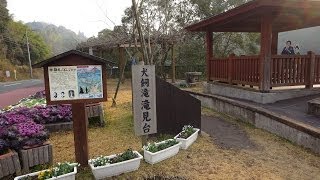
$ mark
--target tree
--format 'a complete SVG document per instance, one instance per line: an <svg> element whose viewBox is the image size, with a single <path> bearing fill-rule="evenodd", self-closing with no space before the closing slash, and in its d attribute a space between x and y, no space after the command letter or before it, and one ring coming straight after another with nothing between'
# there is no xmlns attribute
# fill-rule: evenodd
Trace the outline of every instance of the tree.
<svg viewBox="0 0 320 180"><path fill-rule="evenodd" d="M247 54L254 54L258 53L258 45L259 34L253 33L229 33L223 32L225 33L214 33L214 39L213 37L214 45L214 52L215 56L220 57L227 57L229 54L234 53L238 55ZM203 19L218 14L236 7L249 1L247 0L218 0L214 1L208 0L188 0L189 4L187 7L191 8L197 15L194 20L198 20Z"/></svg>
<svg viewBox="0 0 320 180"><path fill-rule="evenodd" d="M27 55L28 55L27 50L25 35L27 29L29 32L29 39L31 58L34 64L35 63L48 57L50 51L48 47L44 42L44 40L36 33L31 31L26 25L21 22L14 22L9 15L7 7L6 9L7 4L7 0L0 0L0 49L1 47L0 55L1 59L6 59L10 60L12 64L21 65L28 64Z"/></svg>
<svg viewBox="0 0 320 180"><path fill-rule="evenodd" d="M7 59L10 59L13 64L23 65L28 64L28 60L27 55L28 55L26 41L25 37L26 31L28 31L28 35L30 48L30 53L32 62L35 63L45 59L46 58L50 55L50 51L49 48L44 42L43 38L39 35L31 30L28 26L25 25L21 22L15 22L11 20L10 20L6 28L5 38L6 37L7 38L6 45L8 49L7 55Z"/></svg>
<svg viewBox="0 0 320 180"><path fill-rule="evenodd" d="M117 37L124 37L131 42L143 45L143 42L146 43L146 56L150 59L145 63L155 64L159 75L166 78L166 73L163 67L170 65L172 58L177 59L177 65L205 65L205 42L203 33L194 33L185 31L183 28L192 23L200 20L223 12L247 2L247 0L160 0L137 0L136 12L131 8L126 9L122 18L121 30L122 34L117 34ZM214 33L214 53L216 57L225 57L232 53L239 55L246 54L254 54L258 53L259 47L259 35L252 33ZM102 33L109 36L103 36L111 41L115 41L120 38L113 38L115 29L112 32L108 31ZM136 48L136 51L143 53L142 48ZM175 52L173 57L169 54L172 50ZM138 18L140 23L135 20Z"/></svg>
<svg viewBox="0 0 320 180"><path fill-rule="evenodd" d="M5 0L0 0L0 34L3 33L4 33L6 27L10 19L10 18L7 7L7 1Z"/></svg>

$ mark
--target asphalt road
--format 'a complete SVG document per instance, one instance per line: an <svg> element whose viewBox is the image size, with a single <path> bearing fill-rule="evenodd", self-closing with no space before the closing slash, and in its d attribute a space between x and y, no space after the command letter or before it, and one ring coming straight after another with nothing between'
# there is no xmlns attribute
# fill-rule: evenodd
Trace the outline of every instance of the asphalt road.
<svg viewBox="0 0 320 180"><path fill-rule="evenodd" d="M21 99L29 96L39 91L44 90L44 85L43 80L34 79L32 80L27 80L11 82L4 83L0 83L0 109L2 109L6 107L7 106L15 104Z"/></svg>
<svg viewBox="0 0 320 180"><path fill-rule="evenodd" d="M0 81L0 94L7 92L9 92L14 90L27 88L34 87L43 87L44 85L44 84L43 80L37 79L33 79L31 80L26 80L10 82L1 83Z"/></svg>

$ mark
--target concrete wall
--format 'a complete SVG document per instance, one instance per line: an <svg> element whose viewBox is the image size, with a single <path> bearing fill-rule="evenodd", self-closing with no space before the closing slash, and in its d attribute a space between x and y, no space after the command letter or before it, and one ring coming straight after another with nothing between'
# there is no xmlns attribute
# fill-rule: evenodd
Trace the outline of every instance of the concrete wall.
<svg viewBox="0 0 320 180"><path fill-rule="evenodd" d="M284 138L313 151L320 154L320 130L311 126L302 123L294 120L287 117L282 116L268 110L259 107L255 107L249 104L234 100L218 96L189 92L192 95L197 98L201 101L202 106L216 110L220 112L225 113L238 118L245 122L249 123L255 126L255 127L263 129Z"/></svg>
<svg viewBox="0 0 320 180"><path fill-rule="evenodd" d="M205 83L204 86L204 93L208 94L219 95L221 96L235 98L247 100L263 104L273 103L282 100L299 97L317 94L320 94L320 93L319 89L294 89L282 91L283 90L274 90L268 93L262 93L258 91L245 89L240 87L228 85L229 84L213 83Z"/></svg>

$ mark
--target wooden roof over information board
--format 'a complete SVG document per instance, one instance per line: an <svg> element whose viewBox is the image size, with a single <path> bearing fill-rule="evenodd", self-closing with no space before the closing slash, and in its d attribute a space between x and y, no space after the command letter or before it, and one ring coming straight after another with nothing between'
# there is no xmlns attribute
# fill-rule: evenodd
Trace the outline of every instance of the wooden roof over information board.
<svg viewBox="0 0 320 180"><path fill-rule="evenodd" d="M64 58L70 55L76 55L90 59L101 63L110 64L115 64L114 62L104 59L103 58L88 54L88 53L83 52L76 50L72 50L65 52L61 54L55 56L48 59L32 65L34 68L38 68L42 67L47 64L50 64L52 62L56 61L56 60Z"/></svg>

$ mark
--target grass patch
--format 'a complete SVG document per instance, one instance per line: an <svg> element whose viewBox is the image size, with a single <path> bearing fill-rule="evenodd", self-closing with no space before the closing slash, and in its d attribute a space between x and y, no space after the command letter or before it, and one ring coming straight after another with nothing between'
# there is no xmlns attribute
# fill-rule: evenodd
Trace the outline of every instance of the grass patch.
<svg viewBox="0 0 320 180"><path fill-rule="evenodd" d="M276 136L262 130L251 127L244 123L239 123L241 128L245 129L251 139L260 147L254 150L229 150L218 147L206 133L201 133L196 142L186 150L182 150L174 157L151 166L142 160L139 170L134 172L124 174L112 179L146 179L156 177L166 177L173 179L205 179L320 179L320 157L304 149L287 142ZM134 136L131 96L131 90L129 80L126 80L126 83L121 85L117 101L117 107L111 108L112 101L111 98L104 104L106 127L94 127L89 129L89 147L90 159L101 155L108 155L120 153L131 147L134 150L141 151L141 138ZM53 144L54 162L74 161L74 155L73 132L61 132L51 134L50 142ZM90 169L81 169L76 178L82 180L93 179ZM204 114L212 116L219 116L234 123L238 123L235 120L208 109L202 109ZM109 80L108 85L108 92L110 97L113 96L116 82L113 80ZM163 135L158 138L154 137L150 137L151 140L158 141L174 137L169 135Z"/></svg>

